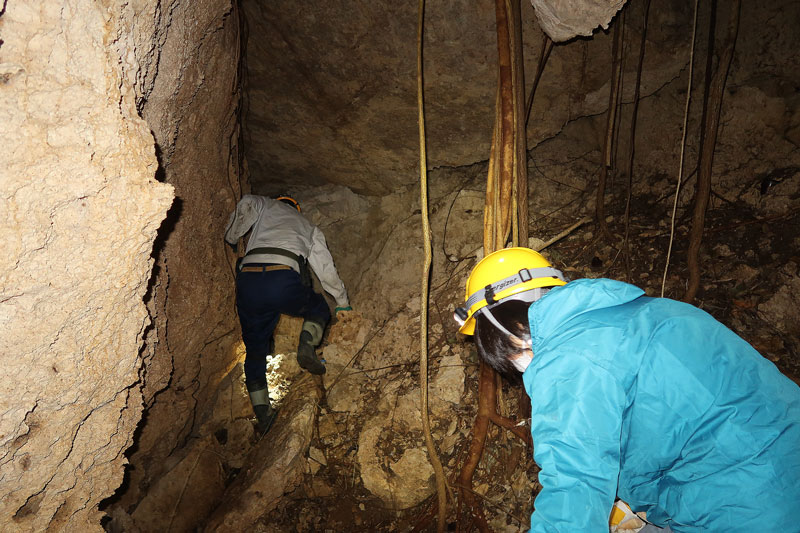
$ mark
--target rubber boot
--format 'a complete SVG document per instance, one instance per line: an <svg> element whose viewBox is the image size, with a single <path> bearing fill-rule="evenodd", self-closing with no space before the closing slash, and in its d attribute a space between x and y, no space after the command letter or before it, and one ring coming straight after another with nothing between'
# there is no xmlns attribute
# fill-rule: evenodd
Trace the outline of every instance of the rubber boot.
<svg viewBox="0 0 800 533"><path fill-rule="evenodd" d="M257 419L258 429L261 435L266 434L271 427L277 415L277 411L271 407L267 384L265 380L263 381L247 381L246 386L253 409L255 415Z"/></svg>
<svg viewBox="0 0 800 533"><path fill-rule="evenodd" d="M301 368L306 370L315 375L321 375L325 373L326 369L323 363L317 357L315 348L320 344L325 327L317 322L306 320L303 325L299 340L297 351L297 360Z"/></svg>

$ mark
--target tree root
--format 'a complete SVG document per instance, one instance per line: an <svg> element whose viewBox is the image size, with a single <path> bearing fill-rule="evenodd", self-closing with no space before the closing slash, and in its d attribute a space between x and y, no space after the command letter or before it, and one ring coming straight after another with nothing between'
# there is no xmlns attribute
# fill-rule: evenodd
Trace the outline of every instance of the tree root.
<svg viewBox="0 0 800 533"><path fill-rule="evenodd" d="M623 48L624 24L624 10L614 23L612 53L611 77L606 127L606 133L603 151L603 164L598 180L595 210L595 217L599 230L609 241L614 240L605 218L605 191L609 170L614 166L613 155L616 146L614 141L617 121L617 111L620 104L620 85Z"/></svg>
<svg viewBox="0 0 800 533"><path fill-rule="evenodd" d="M419 0L418 15L418 51L417 88L420 159L420 203L422 218L422 228L424 248L424 259L421 284L420 343L420 380L421 412L422 422L429 460L435 472L438 501L438 513L437 532L444 533L447 510L446 482L443 468L433 441L428 413L428 342L427 331L428 305L430 285L430 272L432 257L431 232L428 218L427 167L425 140L423 87L423 40L424 0Z"/></svg>
<svg viewBox="0 0 800 533"><path fill-rule="evenodd" d="M648 16L650 4L650 0L645 0L640 46L634 95L633 107L631 119L629 147L629 153L627 174L628 174L626 206L625 211L625 226L623 244L626 272L626 279L630 284L632 277L630 255L630 225L633 179L633 172L635 149L635 138L636 126L640 96L642 72L646 41Z"/></svg>
<svg viewBox="0 0 800 533"><path fill-rule="evenodd" d="M686 142L689 108L691 100L693 72L693 65L696 42L696 35L698 8L699 0L694 0L694 7L693 26L689 59L688 84L685 105L678 173L678 177L672 212L670 228L670 236L662 281L661 292L662 299L665 295L665 288L674 238L676 220L677 206L682 183L684 158Z"/></svg>
<svg viewBox="0 0 800 533"><path fill-rule="evenodd" d="M705 89L701 138L700 143L700 157L698 177L696 187L695 202L687 261L689 272L688 286L682 301L689 303L694 301L700 285L700 273L699 254L705 222L705 218L711 191L711 178L714 153L718 131L725 85L732 60L738 33L740 8L741 0L736 0L732 3L728 31L728 37L726 45L720 56L717 69L712 76L712 72L715 33L714 29L716 17L717 1L713 0L709 36L706 77L707 82Z"/></svg>

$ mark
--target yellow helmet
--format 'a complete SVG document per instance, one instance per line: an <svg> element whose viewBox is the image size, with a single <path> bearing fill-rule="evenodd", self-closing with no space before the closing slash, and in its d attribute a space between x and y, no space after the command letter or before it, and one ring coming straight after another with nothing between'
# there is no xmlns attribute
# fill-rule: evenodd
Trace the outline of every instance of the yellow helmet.
<svg viewBox="0 0 800 533"><path fill-rule="evenodd" d="M280 195L275 198L275 200L280 201L281 201L296 208L298 212L302 212L301 211L299 204L295 199L290 196L286 195Z"/></svg>
<svg viewBox="0 0 800 533"><path fill-rule="evenodd" d="M505 299L517 299L532 302L542 296L540 288L566 285L563 274L552 266L542 255L528 248L512 247L493 252L482 259L474 268L466 284L465 306L456 309L454 317L460 325L459 332L469 335L474 333L476 315L485 312L487 317L502 330L507 331L495 321L489 309L495 304Z"/></svg>

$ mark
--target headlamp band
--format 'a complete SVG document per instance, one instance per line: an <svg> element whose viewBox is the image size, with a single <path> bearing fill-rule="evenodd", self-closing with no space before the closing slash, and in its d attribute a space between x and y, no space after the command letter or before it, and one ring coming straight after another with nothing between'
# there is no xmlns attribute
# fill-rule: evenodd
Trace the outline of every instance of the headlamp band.
<svg viewBox="0 0 800 533"><path fill-rule="evenodd" d="M552 267L542 267L531 269L522 269L518 273L489 285L484 288L477 291L468 297L465 307L469 311L474 305L482 300L487 300L487 304L491 305L487 298L490 298L495 301L495 295L500 292L512 286L529 281L535 278L540 278L553 277L565 282L562 272Z"/></svg>

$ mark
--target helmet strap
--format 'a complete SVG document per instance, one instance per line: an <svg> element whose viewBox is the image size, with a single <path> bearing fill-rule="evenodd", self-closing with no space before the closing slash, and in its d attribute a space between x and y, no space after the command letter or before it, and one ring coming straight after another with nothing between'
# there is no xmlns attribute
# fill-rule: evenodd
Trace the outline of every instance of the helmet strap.
<svg viewBox="0 0 800 533"><path fill-rule="evenodd" d="M496 305L487 305L487 306L477 311L476 314L482 314L498 329L505 334L518 340L522 345L526 345L527 341L512 333L497 320L492 313L490 309ZM549 291L549 288L537 288L505 298L499 303L503 303L512 300L519 300L532 303L541 298L545 293Z"/></svg>
<svg viewBox="0 0 800 533"><path fill-rule="evenodd" d="M495 303L497 294L518 284L525 283L533 279L550 277L565 281L562 273L558 270L552 267L541 267L532 269L523 269L518 273L486 286L472 294L467 299L465 305L466 309L471 309L474 305L482 300L486 300L488 305Z"/></svg>
<svg viewBox="0 0 800 533"><path fill-rule="evenodd" d="M488 308L485 308L480 311L497 329L509 336L514 338L524 344L526 342L522 339L521 339L516 335L512 333L507 329L496 319Z"/></svg>

